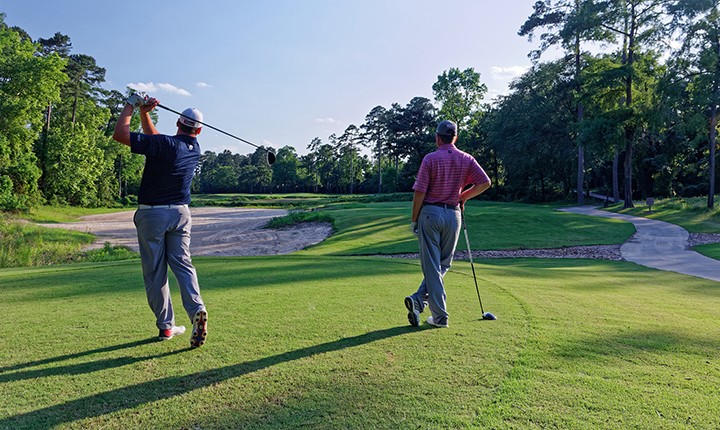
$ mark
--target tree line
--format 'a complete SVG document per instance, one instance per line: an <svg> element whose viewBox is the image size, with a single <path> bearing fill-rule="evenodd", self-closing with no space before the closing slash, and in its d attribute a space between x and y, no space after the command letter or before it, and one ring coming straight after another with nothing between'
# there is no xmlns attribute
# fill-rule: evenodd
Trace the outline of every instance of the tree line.
<svg viewBox="0 0 720 430"><path fill-rule="evenodd" d="M581 204L589 190L632 206L634 200L649 197L708 195L708 207L714 206L717 118L720 99L720 1L706 0L539 0L517 34L530 39L529 50L534 66L512 83L507 94L487 103L487 87L474 69L448 68L432 86L434 100L418 96L405 103L373 107L361 124L348 126L343 133L305 142L307 154L300 156L292 145L278 148L274 165L267 165L264 146L248 154L204 152L193 182L193 193L265 193L272 192L377 193L410 191L422 157L434 149L434 127L439 119L450 119L459 124L458 147L474 155L492 178L495 186L487 193L491 198L520 201L550 201L574 196ZM109 138L126 93L102 88L105 72L90 56L72 53L70 38L59 33L48 39L33 39L21 29L8 27L0 15L0 209L18 209L45 202L89 206L131 202L138 189L143 160ZM558 54L554 60L542 60L551 47Z"/></svg>

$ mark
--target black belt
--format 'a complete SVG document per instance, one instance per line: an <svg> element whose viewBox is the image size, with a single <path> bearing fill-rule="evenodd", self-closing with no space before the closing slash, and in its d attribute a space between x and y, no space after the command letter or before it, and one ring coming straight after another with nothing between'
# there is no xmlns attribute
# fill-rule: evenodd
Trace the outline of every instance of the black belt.
<svg viewBox="0 0 720 430"><path fill-rule="evenodd" d="M446 209L459 210L459 204L455 205L452 205L444 203L432 203L426 202L422 204L424 205L423 206L429 205L434 206L441 207Z"/></svg>
<svg viewBox="0 0 720 430"><path fill-rule="evenodd" d="M144 209L155 209L159 208L168 209L172 209L187 208L188 206L187 204L179 205L175 204L153 205L139 204L137 208L141 210Z"/></svg>

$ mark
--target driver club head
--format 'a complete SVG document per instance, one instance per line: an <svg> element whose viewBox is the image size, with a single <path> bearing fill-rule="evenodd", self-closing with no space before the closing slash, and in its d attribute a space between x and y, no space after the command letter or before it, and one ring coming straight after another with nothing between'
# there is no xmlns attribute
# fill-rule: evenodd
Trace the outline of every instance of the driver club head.
<svg viewBox="0 0 720 430"><path fill-rule="evenodd" d="M482 319L485 320L497 320L496 316L489 312L485 312L482 316Z"/></svg>
<svg viewBox="0 0 720 430"><path fill-rule="evenodd" d="M267 151L267 160L269 165L273 165L275 163L276 159L276 157L274 153L270 151Z"/></svg>

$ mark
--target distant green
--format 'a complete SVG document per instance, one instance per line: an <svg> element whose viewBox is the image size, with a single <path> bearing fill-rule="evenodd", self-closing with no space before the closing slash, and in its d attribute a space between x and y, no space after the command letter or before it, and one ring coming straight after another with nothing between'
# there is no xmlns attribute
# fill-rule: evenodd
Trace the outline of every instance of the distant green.
<svg viewBox="0 0 720 430"><path fill-rule="evenodd" d="M466 204L465 215L470 242L474 250L551 248L584 245L621 244L636 231L631 223L616 220L585 216L557 211L558 206L473 201ZM319 210L333 217L336 231L329 239L305 251L311 254L347 255L411 253L417 252L417 239L409 232L411 202L377 203L339 205ZM464 235L461 235L460 248L465 248Z"/></svg>

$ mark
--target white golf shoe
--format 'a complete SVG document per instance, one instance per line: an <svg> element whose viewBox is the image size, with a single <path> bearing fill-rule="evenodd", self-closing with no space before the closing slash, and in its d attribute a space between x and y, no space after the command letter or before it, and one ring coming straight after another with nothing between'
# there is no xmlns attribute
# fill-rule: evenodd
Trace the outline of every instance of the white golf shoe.
<svg viewBox="0 0 720 430"><path fill-rule="evenodd" d="M186 330L184 326L174 326L169 329L160 330L158 339L161 341L169 340L173 338L174 336L178 335L183 334Z"/></svg>

